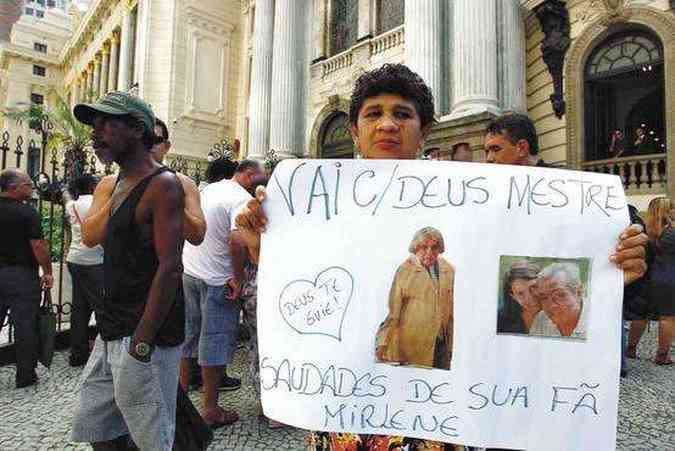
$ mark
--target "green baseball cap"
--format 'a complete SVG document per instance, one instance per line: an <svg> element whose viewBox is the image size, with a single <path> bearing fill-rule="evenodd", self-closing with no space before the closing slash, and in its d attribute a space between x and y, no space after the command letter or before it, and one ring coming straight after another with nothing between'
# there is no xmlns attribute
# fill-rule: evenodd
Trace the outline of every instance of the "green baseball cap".
<svg viewBox="0 0 675 451"><path fill-rule="evenodd" d="M113 116L131 116L141 121L149 132L154 132L155 120L154 114L150 106L138 97L126 92L118 91L113 91L108 93L96 103L84 104L77 104L74 108L73 112L77 120L92 127L94 119L97 114L101 114Z"/></svg>

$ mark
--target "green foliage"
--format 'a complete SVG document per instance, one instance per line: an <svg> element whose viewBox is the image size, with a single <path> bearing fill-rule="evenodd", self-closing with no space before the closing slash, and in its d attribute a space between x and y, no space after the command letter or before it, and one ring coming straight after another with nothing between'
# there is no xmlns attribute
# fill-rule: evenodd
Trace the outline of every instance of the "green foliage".
<svg viewBox="0 0 675 451"><path fill-rule="evenodd" d="M33 125L46 126L43 124L51 124L52 128L47 130L49 134L47 140L46 151L50 152L54 149L65 147L74 152L84 154L89 144L91 128L81 123L75 118L67 101L55 91L50 91L50 98L54 99L53 108L49 108L45 105L33 104L26 108L1 113L6 117L20 124L26 123Z"/></svg>
<svg viewBox="0 0 675 451"><path fill-rule="evenodd" d="M56 262L60 261L66 249L62 249L64 241L64 211L62 206L57 203L43 202L40 212L41 218L41 223L44 239L48 242L51 256L52 262Z"/></svg>
<svg viewBox="0 0 675 451"><path fill-rule="evenodd" d="M265 157L263 165L266 173L269 175L272 173L277 165L281 160L276 151L271 149L265 153Z"/></svg>

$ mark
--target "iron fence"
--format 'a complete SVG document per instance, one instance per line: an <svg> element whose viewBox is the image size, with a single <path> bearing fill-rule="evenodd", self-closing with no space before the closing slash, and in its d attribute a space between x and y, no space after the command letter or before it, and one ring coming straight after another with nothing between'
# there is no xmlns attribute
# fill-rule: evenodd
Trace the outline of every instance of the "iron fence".
<svg viewBox="0 0 675 451"><path fill-rule="evenodd" d="M18 168L27 172L33 181L35 188L34 195L30 202L39 213L44 236L51 254L55 282L51 292L53 305L57 320L57 334L63 335L70 328L71 298L72 289L69 275L65 261L65 239L67 219L64 207L63 193L72 179L84 174L93 174L99 176L111 175L116 171L112 165L101 165L91 150L86 149L78 155L73 155L73 150L66 148L58 148L48 149L47 144L51 128L51 124L45 123L33 128L37 130L35 136L27 139L21 134L12 135L8 130L0 133L0 170L11 168ZM182 156L169 156L167 164L172 170L186 174L198 185L203 181L206 172L207 160ZM13 353L5 352L13 342L13 332L7 316L0 330L0 364L7 364Z"/></svg>

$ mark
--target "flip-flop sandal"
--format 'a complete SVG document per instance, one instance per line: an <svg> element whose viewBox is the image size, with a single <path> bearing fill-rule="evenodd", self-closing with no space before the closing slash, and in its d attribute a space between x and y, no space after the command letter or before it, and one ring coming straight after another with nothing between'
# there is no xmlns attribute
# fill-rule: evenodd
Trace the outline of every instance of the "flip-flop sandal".
<svg viewBox="0 0 675 451"><path fill-rule="evenodd" d="M231 425L239 420L239 415L235 412L231 410L227 410L220 408L219 409L221 416L220 420L215 421L211 424L207 423L207 425L211 430L215 430L225 426Z"/></svg>
<svg viewBox="0 0 675 451"><path fill-rule="evenodd" d="M670 358L669 351L668 353L658 354L656 356L654 360L655 364L664 366L669 365L673 365L674 361Z"/></svg>

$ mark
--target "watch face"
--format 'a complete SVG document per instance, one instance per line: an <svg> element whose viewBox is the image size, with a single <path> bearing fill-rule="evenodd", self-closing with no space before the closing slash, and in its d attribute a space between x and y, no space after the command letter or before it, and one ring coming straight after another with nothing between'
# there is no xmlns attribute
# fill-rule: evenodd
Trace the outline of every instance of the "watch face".
<svg viewBox="0 0 675 451"><path fill-rule="evenodd" d="M141 342L136 345L135 350L138 355L142 357L148 356L151 352L151 348L149 344Z"/></svg>

